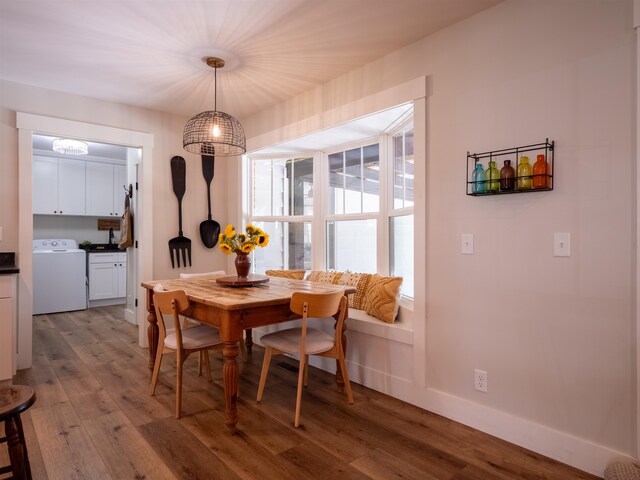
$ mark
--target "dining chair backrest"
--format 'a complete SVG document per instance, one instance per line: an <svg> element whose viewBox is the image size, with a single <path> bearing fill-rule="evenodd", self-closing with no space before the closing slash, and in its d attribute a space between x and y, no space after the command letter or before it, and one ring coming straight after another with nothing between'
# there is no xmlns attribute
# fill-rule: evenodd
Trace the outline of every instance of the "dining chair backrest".
<svg viewBox="0 0 640 480"><path fill-rule="evenodd" d="M317 294L305 292L294 292L291 299L290 306L291 311L302 316L302 334L300 346L300 353L304 353L304 346L306 342L307 318L322 318L333 317L336 313L341 312L335 326L335 337L334 341L336 345L342 345L342 338L341 334L346 315L348 301L344 294L344 288L331 293L327 293Z"/></svg>
<svg viewBox="0 0 640 480"><path fill-rule="evenodd" d="M180 321L179 313L185 310L189 307L189 301L184 290L173 290L171 291L154 291L154 301L160 336L161 339L167 336L166 326L164 320L165 315L172 317L178 347L182 348L182 329Z"/></svg>
<svg viewBox="0 0 640 480"><path fill-rule="evenodd" d="M344 289L335 290L335 292L318 294L305 292L294 292L291 297L290 310L295 313L304 317L329 317L334 315L338 310L340 305L340 301L344 296Z"/></svg>

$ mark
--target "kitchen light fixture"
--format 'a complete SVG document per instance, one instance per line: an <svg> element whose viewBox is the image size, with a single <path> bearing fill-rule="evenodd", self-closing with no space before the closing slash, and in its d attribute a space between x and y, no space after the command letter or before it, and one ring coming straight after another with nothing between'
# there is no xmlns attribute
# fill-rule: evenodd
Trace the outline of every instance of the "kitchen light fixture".
<svg viewBox="0 0 640 480"><path fill-rule="evenodd" d="M225 64L224 60L216 57L206 57L204 60L208 66L214 68L214 110L200 113L192 117L185 126L183 134L183 147L187 151L201 155L222 156L230 156L241 155L246 152L246 140L243 128L237 119L226 113L217 111L217 69L222 68Z"/></svg>
<svg viewBox="0 0 640 480"><path fill-rule="evenodd" d="M88 147L87 143L80 141L72 139L62 139L58 138L53 140L53 150L58 153L64 154L75 155L84 155L88 154Z"/></svg>

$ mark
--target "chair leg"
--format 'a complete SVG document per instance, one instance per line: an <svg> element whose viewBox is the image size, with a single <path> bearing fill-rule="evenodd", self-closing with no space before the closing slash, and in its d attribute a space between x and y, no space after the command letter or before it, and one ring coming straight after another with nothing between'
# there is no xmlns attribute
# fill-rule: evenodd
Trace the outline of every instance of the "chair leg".
<svg viewBox="0 0 640 480"><path fill-rule="evenodd" d="M202 374L203 358L204 352L202 349L200 352L199 350L198 361L198 376L201 376Z"/></svg>
<svg viewBox="0 0 640 480"><path fill-rule="evenodd" d="M305 355L305 366L304 385L305 387L308 386L308 381L309 367L308 369L309 361L309 355Z"/></svg>
<svg viewBox="0 0 640 480"><path fill-rule="evenodd" d="M340 366L348 399L348 404L353 404L354 402L349 378L344 357L345 356L339 355L338 359Z"/></svg>
<svg viewBox="0 0 640 480"><path fill-rule="evenodd" d="M272 348L267 346L265 350L262 368L257 397L257 402L260 402L262 397L271 359L272 353Z"/></svg>
<svg viewBox="0 0 640 480"><path fill-rule="evenodd" d="M209 382L212 382L212 375L210 363L209 352L208 350L203 350L199 353L203 356L204 360L205 369L207 376Z"/></svg>
<svg viewBox="0 0 640 480"><path fill-rule="evenodd" d="M163 349L164 349L162 345L158 345L156 355L154 366L149 393L152 397L154 395L158 379L160 368L162 362L163 354Z"/></svg>
<svg viewBox="0 0 640 480"><path fill-rule="evenodd" d="M176 356L177 358L176 384L176 418L179 419L181 418L181 412L182 390L182 382L183 364L184 360L178 351Z"/></svg>
<svg viewBox="0 0 640 480"><path fill-rule="evenodd" d="M248 354L246 344L244 340L244 338L243 338L238 342L242 358L245 364L248 360Z"/></svg>
<svg viewBox="0 0 640 480"><path fill-rule="evenodd" d="M299 427L300 414L301 408L301 402L302 392L304 381L305 375L305 371L308 367L306 361L308 357L307 355L301 355L299 369L297 392L296 405L294 425L296 428Z"/></svg>

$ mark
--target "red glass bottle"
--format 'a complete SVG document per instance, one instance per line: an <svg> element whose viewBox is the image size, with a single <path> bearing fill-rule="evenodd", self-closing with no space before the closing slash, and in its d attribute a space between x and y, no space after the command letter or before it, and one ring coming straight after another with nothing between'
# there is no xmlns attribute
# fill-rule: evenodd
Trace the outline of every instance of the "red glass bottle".
<svg viewBox="0 0 640 480"><path fill-rule="evenodd" d="M548 181L547 168L547 164L546 159L544 154L538 154L536 161L533 166L533 189L542 189L547 188L549 183Z"/></svg>

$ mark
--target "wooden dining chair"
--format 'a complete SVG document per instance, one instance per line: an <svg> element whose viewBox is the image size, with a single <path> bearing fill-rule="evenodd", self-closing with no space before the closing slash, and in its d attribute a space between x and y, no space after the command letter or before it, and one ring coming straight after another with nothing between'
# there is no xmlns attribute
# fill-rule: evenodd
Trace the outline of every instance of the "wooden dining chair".
<svg viewBox="0 0 640 480"><path fill-rule="evenodd" d="M191 353L199 353L200 361L204 364L208 380L212 381L208 350L223 345L216 328L205 325L201 325L183 328L180 321L180 313L185 311L189 306L189 301L184 290L164 291L154 291L153 298L159 330L159 336L160 340L158 344L150 389L150 395L154 396L163 355L172 352L176 352L176 419L181 417L183 363ZM173 320L174 332L168 335L164 319L164 315L171 316Z"/></svg>
<svg viewBox="0 0 640 480"><path fill-rule="evenodd" d="M187 279L207 277L214 276L222 276L226 275L226 271L220 270L221 271L216 271L201 273L180 273L179 277L182 279ZM248 354L245 341L243 337L238 344L242 358L245 363L248 361ZM189 318L190 323L199 324L199 322ZM201 364L199 364L199 368L201 368Z"/></svg>
<svg viewBox="0 0 640 480"><path fill-rule="evenodd" d="M303 292L295 292L292 296L290 304L290 311L302 316L300 327L286 329L270 333L262 337L261 341L265 347L265 352L257 397L257 401L261 402L262 397L272 355L281 354L299 354L300 362L299 368L295 417L294 423L295 427L299 426L301 406L302 387L308 383L308 355L315 355L332 358L338 360L344 381L349 404L353 404L353 397L345 361L342 343L342 331L348 307L348 302L342 289L331 293L319 294ZM333 321L335 313L339 313L334 336L330 335L323 331L307 327L308 318L320 318Z"/></svg>

